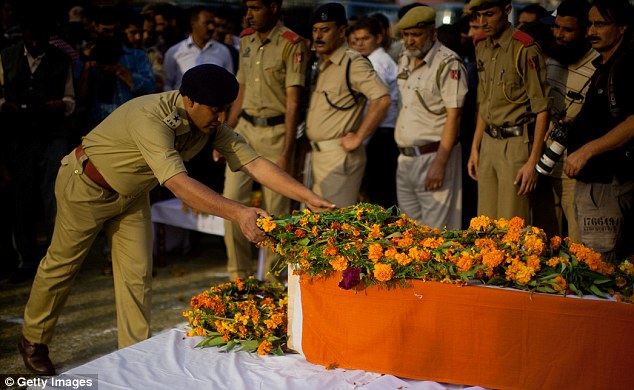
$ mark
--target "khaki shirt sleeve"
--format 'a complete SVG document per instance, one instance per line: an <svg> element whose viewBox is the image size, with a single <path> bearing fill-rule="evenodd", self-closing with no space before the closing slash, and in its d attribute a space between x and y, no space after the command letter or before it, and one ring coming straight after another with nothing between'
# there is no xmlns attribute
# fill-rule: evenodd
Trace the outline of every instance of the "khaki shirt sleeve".
<svg viewBox="0 0 634 390"><path fill-rule="evenodd" d="M245 69L243 57L243 51L245 50L246 44L245 40L243 37L240 41L239 60L238 58L239 64L238 71L236 74L236 78L239 84L245 84L246 81L244 73L246 69Z"/></svg>
<svg viewBox="0 0 634 390"><path fill-rule="evenodd" d="M354 90L360 92L369 100L374 100L386 95L389 95L389 89L381 80L376 73L370 62L366 57L359 56L351 60L350 69L350 83L353 89Z"/></svg>
<svg viewBox="0 0 634 390"><path fill-rule="evenodd" d="M308 49L304 40L294 44L290 42L287 43L288 47L288 53L285 57L286 76L285 83L286 88L294 86L299 86L304 87L305 85L306 69L308 61Z"/></svg>
<svg viewBox="0 0 634 390"><path fill-rule="evenodd" d="M249 146L244 138L233 130L230 126L223 124L217 130L213 144L214 148L225 158L229 167L233 172L237 171L243 166L256 159L259 155Z"/></svg>
<svg viewBox="0 0 634 390"><path fill-rule="evenodd" d="M131 138L138 148L143 158L154 174L161 185L166 181L177 174L183 172L187 172L181 156L175 148L175 132L163 122L149 113L145 112L133 116L128 126Z"/></svg>
<svg viewBox="0 0 634 390"><path fill-rule="evenodd" d="M537 113L550 109L552 99L550 92L551 87L547 80L547 70L543 55L536 45L531 45L521 50L518 67L519 65L521 73L524 77L524 81L532 112Z"/></svg>
<svg viewBox="0 0 634 390"><path fill-rule="evenodd" d="M446 108L459 108L463 106L465 96L468 90L467 81L467 72L463 63L457 59L451 59L443 69L440 75L440 80L441 95Z"/></svg>

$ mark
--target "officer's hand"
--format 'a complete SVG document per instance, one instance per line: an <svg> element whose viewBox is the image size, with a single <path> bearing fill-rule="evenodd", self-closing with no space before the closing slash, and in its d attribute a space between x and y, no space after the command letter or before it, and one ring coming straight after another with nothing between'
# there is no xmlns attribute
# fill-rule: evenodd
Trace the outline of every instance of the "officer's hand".
<svg viewBox="0 0 634 390"><path fill-rule="evenodd" d="M341 145L343 149L347 152L351 152L357 149L361 144L363 140L355 133L347 133L341 140Z"/></svg>
<svg viewBox="0 0 634 390"><path fill-rule="evenodd" d="M331 210L337 207L335 204L315 194L313 198L309 199L306 203L306 206L311 210L315 212L323 211L328 209Z"/></svg>
<svg viewBox="0 0 634 390"><path fill-rule="evenodd" d="M515 185L519 185L519 189L517 193L518 196L522 196L531 193L535 189L537 184L538 174L535 168L535 164L529 160L521 167L516 176L514 183Z"/></svg>
<svg viewBox="0 0 634 390"><path fill-rule="evenodd" d="M222 155L215 149L213 149L212 154L214 162L222 163L226 162L226 161Z"/></svg>
<svg viewBox="0 0 634 390"><path fill-rule="evenodd" d="M260 216L265 217L269 217L269 214L265 211L261 209L252 207L244 207L240 212L236 221L239 225L241 230L247 239L253 243L257 243L264 240L266 237L265 233L256 226L256 221Z"/></svg>
<svg viewBox="0 0 634 390"><path fill-rule="evenodd" d="M425 182L425 189L428 191L433 191L437 190L441 188L444 182L445 170L446 166L435 159L432 163L428 171L427 176Z"/></svg>
<svg viewBox="0 0 634 390"><path fill-rule="evenodd" d="M478 170L479 162L479 153L477 152L472 151L469 158L467 166L469 175L472 179L477 181Z"/></svg>
<svg viewBox="0 0 634 390"><path fill-rule="evenodd" d="M591 156L584 147L583 147L568 155L564 163L564 172L567 176L571 178L575 178L584 167Z"/></svg>

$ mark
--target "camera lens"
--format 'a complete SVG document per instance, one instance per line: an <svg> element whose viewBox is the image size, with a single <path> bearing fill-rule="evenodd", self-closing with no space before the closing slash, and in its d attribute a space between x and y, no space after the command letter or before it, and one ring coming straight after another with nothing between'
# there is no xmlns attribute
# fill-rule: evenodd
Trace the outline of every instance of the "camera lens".
<svg viewBox="0 0 634 390"><path fill-rule="evenodd" d="M539 174L548 175L552 173L554 166L560 158L566 148L560 143L555 141L551 145L542 156L535 168Z"/></svg>

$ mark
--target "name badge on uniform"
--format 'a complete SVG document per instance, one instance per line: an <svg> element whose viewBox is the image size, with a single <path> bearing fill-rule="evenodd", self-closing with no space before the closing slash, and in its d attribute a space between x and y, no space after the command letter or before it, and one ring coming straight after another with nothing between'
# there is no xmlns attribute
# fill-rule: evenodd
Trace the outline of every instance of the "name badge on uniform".
<svg viewBox="0 0 634 390"><path fill-rule="evenodd" d="M182 124L182 120L179 113L177 109L173 109L175 110L162 120L170 127L170 128L175 129L181 125Z"/></svg>
<svg viewBox="0 0 634 390"><path fill-rule="evenodd" d="M242 56L245 57L245 58L250 56L250 49L252 48L248 47L244 50L244 52Z"/></svg>

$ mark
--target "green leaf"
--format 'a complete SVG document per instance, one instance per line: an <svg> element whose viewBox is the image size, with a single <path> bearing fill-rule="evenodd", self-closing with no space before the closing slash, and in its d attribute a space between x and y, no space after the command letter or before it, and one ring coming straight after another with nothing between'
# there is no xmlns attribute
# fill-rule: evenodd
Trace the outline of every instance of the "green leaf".
<svg viewBox="0 0 634 390"><path fill-rule="evenodd" d="M608 279L596 279L598 280L594 280L594 284L598 285L601 284L609 283L613 281L614 280Z"/></svg>
<svg viewBox="0 0 634 390"><path fill-rule="evenodd" d="M298 243L299 245L306 246L310 243L310 239L308 238L304 238L298 241Z"/></svg>
<svg viewBox="0 0 634 390"><path fill-rule="evenodd" d="M536 290L540 292L551 293L555 293L556 291L552 288L549 286L541 286L536 288Z"/></svg>
<svg viewBox="0 0 634 390"><path fill-rule="evenodd" d="M605 294L594 284L592 284L589 289L595 295L601 298L606 298Z"/></svg>
<svg viewBox="0 0 634 390"><path fill-rule="evenodd" d="M580 294L580 292L577 288L574 283L569 283L568 286L572 291L578 294Z"/></svg>
<svg viewBox="0 0 634 390"><path fill-rule="evenodd" d="M226 344L226 342L223 337L219 336L217 337L209 337L205 339L195 346L198 347L203 348L210 347L214 347Z"/></svg>
<svg viewBox="0 0 634 390"><path fill-rule="evenodd" d="M241 340L240 343L242 347L241 350L251 352L256 351L259 346L260 342L257 340Z"/></svg>
<svg viewBox="0 0 634 390"><path fill-rule="evenodd" d="M284 354L283 350L282 350L281 346L278 346L278 347L271 350L270 352L272 355L279 356L283 356Z"/></svg>
<svg viewBox="0 0 634 390"><path fill-rule="evenodd" d="M228 352L234 348L238 343L234 340L230 340L227 344L225 350L227 352Z"/></svg>

